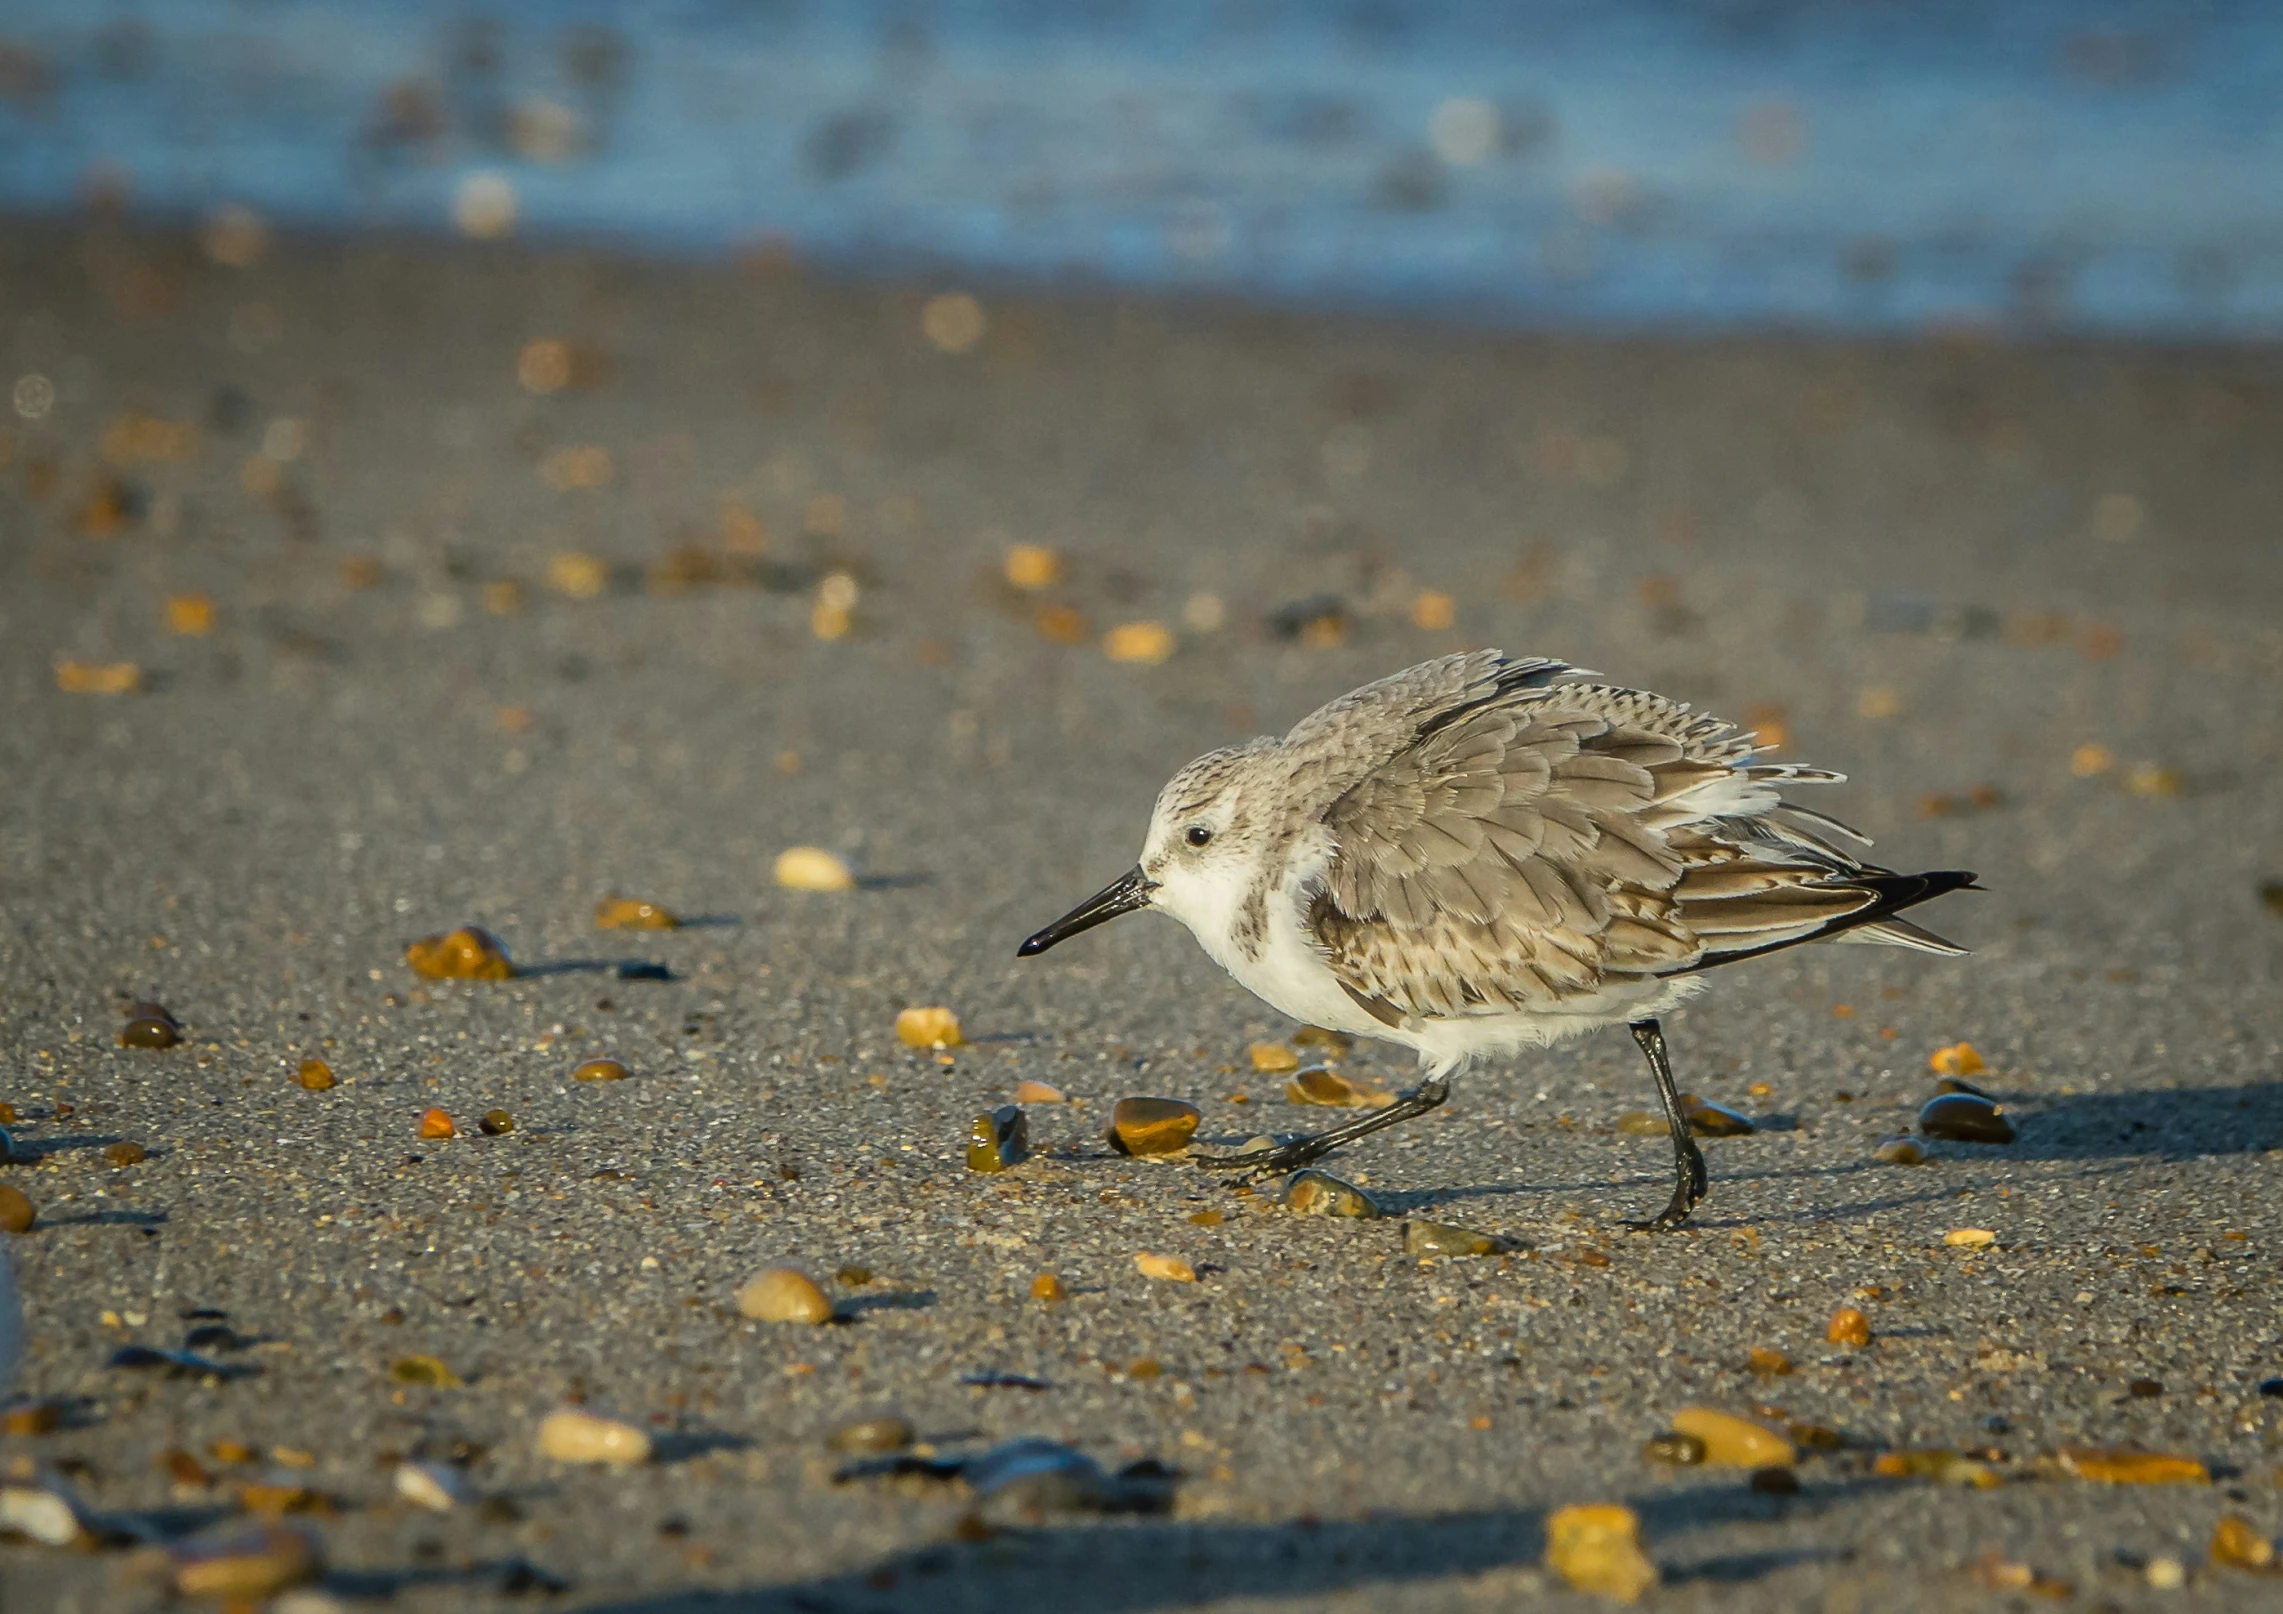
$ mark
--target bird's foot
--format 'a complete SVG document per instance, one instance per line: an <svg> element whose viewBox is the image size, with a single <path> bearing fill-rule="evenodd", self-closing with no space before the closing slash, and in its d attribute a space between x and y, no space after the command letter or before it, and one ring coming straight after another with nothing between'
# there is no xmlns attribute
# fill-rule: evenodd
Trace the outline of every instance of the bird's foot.
<svg viewBox="0 0 2283 1614"><path fill-rule="evenodd" d="M1232 1155L1201 1155L1194 1157L1197 1164L1205 1169L1240 1173L1242 1182L1296 1171L1332 1153L1339 1145L1339 1140L1329 1140L1319 1137L1303 1137L1274 1147L1255 1149Z"/></svg>
<svg viewBox="0 0 2283 1614"><path fill-rule="evenodd" d="M1673 1196L1665 1209L1652 1218L1625 1221L1623 1225L1634 1231L1660 1232L1677 1229L1687 1221L1695 1206L1705 1197L1708 1187L1708 1174L1701 1154L1691 1141L1684 1155L1676 1159L1676 1181Z"/></svg>

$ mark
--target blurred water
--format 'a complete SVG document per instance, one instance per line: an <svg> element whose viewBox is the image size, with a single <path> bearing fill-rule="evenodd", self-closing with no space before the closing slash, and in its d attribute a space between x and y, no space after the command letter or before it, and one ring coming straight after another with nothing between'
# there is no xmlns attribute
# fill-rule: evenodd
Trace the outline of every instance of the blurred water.
<svg viewBox="0 0 2283 1614"><path fill-rule="evenodd" d="M781 240L807 257L871 272L1091 278L1536 323L1697 326L1760 323L1903 331L1944 324L2238 337L2283 333L2283 8L2217 0L2197 4L1828 0L1575 0L1526 6L1462 0L1159 0L837 3L761 0L352 4L334 0L11 0L0 12L0 208L53 211L122 186L137 207L172 214L243 202L276 219L321 227L498 225L511 198L516 232L598 237L654 251L718 253Z"/></svg>

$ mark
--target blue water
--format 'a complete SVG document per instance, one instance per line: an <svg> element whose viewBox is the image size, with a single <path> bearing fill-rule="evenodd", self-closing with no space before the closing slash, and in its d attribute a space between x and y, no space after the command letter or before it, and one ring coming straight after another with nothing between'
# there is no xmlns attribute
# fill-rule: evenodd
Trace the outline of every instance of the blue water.
<svg viewBox="0 0 2283 1614"><path fill-rule="evenodd" d="M2073 5L2065 0L1745 0L1494 5L1457 0L1265 0L842 4L773 0L351 4L328 0L6 0L0 7L0 210L73 207L93 183L124 184L138 209L183 216L238 202L286 225L453 230L453 200L473 174L499 175L513 189L518 236L600 238L644 251L720 255L770 240L847 269L974 279L1086 279L1552 325L1918 330L1951 325L2239 338L2283 335L2283 7L2246 3Z"/></svg>

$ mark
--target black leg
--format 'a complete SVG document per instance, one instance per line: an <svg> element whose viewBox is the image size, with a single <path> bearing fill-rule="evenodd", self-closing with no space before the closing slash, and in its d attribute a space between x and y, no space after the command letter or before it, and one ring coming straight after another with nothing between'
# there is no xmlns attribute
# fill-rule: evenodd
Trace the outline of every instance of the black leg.
<svg viewBox="0 0 2283 1614"><path fill-rule="evenodd" d="M1420 1086L1391 1104L1319 1134L1298 1139L1276 1147L1227 1156L1200 1156L1197 1163L1209 1169L1236 1170L1250 1178L1286 1173L1308 1165L1344 1145L1401 1122L1425 1114L1442 1104L1450 1094L1447 1080L1437 1076L1422 1082Z"/></svg>
<svg viewBox="0 0 2283 1614"><path fill-rule="evenodd" d="M1707 1192L1707 1174L1702 1154L1692 1137L1669 1062L1659 1021L1651 1018L1629 1026L1633 1036L1652 1067L1673 1145L1676 1183L1672 1199L1663 1212L1648 1220L1628 1221L1626 1225L1638 1230L1666 1231L1680 1226Z"/></svg>

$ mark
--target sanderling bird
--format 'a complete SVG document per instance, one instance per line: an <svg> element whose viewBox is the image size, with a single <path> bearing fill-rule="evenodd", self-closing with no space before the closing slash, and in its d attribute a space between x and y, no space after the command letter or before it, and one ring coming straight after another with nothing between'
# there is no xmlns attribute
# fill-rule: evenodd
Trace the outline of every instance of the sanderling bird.
<svg viewBox="0 0 2283 1614"><path fill-rule="evenodd" d="M1840 782L1831 770L1765 760L1756 736L1655 693L1614 686L1556 660L1483 651L1426 661L1324 705L1283 736L1211 752L1183 767L1158 795L1137 867L1020 945L1027 958L1123 913L1152 908L1177 918L1238 982L1284 1014L1309 1024L1414 1048L1423 1080L1394 1103L1314 1136L1203 1162L1256 1175L1294 1170L1341 1146L1441 1105L1453 1074L1470 1063L1624 1023L1649 1061L1669 1128L1676 1185L1668 1207L1635 1228L1677 1227L1705 1194L1707 1179L1668 1060L1659 1018L1703 989L1703 971L1813 940L1868 942L1954 956L1965 950L1898 916L1902 910L1974 882L1966 871L1902 874L1861 861L1846 848L1870 843L1838 821L1782 800L1781 786Z"/></svg>

